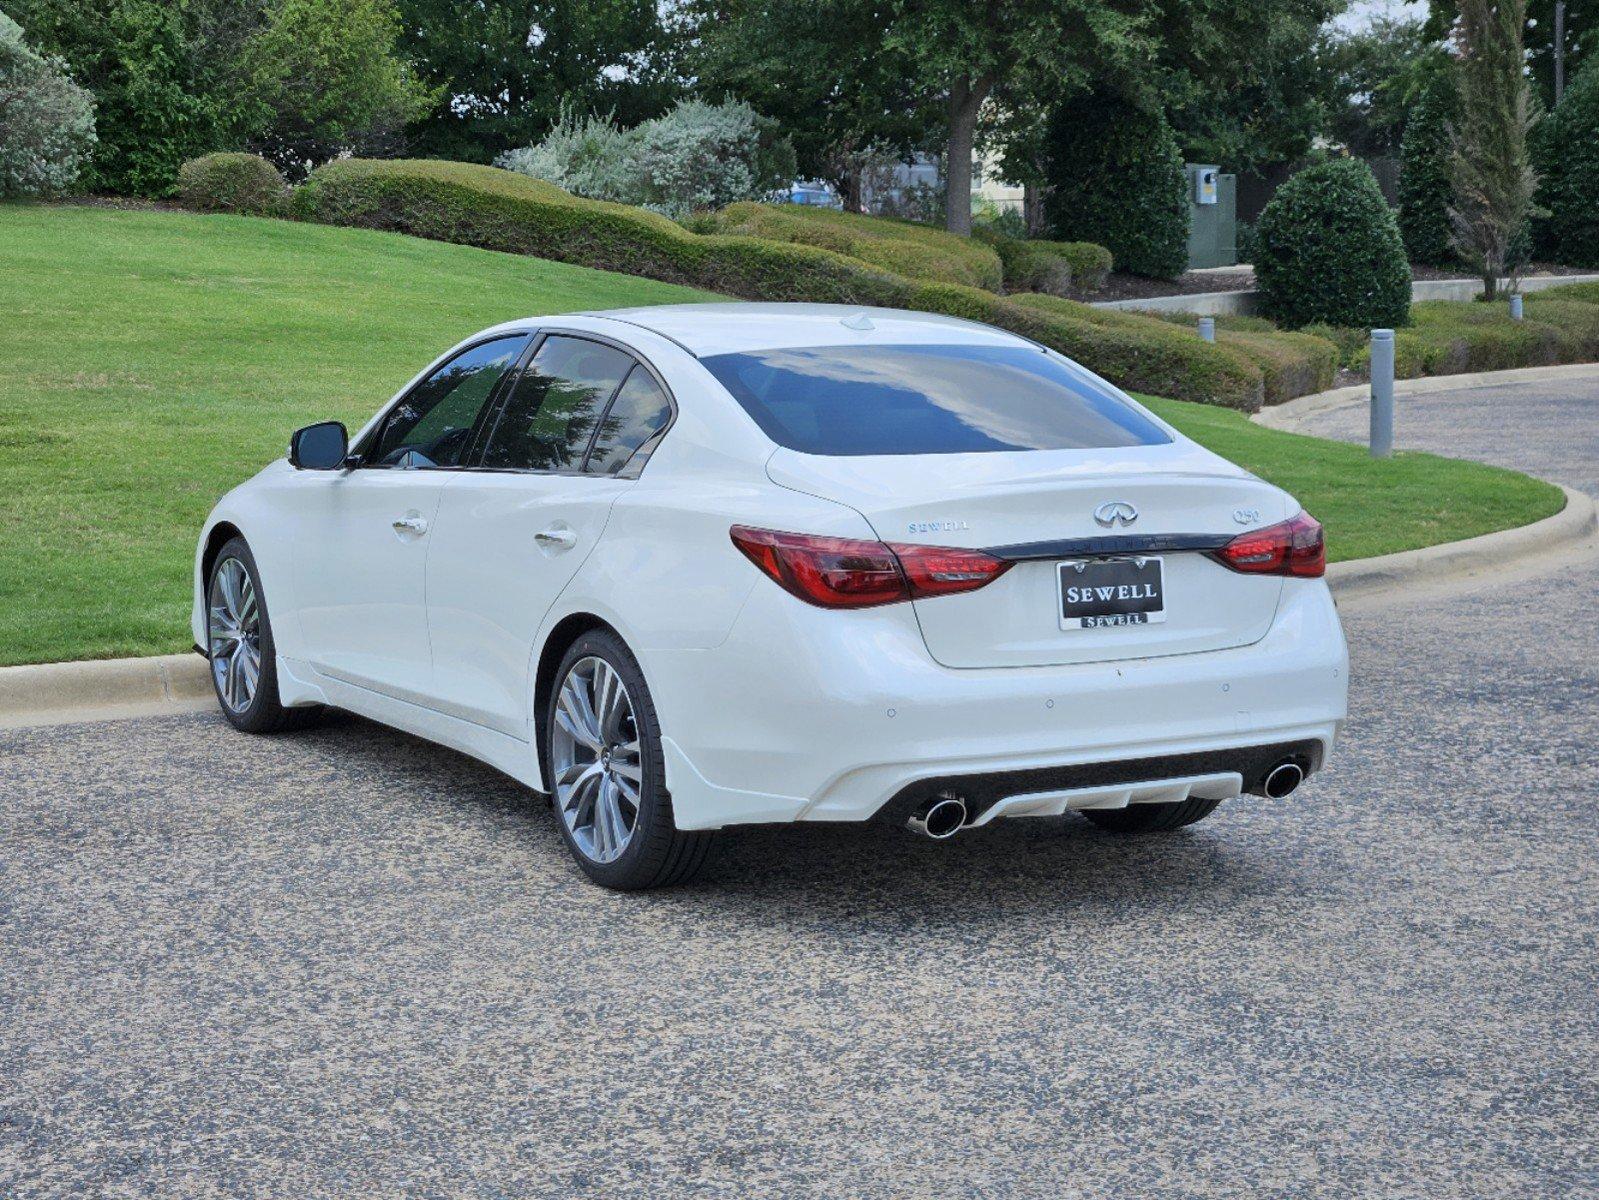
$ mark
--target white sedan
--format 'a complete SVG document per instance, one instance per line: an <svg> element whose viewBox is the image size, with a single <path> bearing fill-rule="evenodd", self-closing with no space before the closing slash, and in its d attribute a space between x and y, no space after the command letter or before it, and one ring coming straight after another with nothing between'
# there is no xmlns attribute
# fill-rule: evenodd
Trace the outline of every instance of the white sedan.
<svg viewBox="0 0 1599 1200"><path fill-rule="evenodd" d="M718 303L515 320L474 335L428 366L355 435L330 422L296 431L288 454L221 499L198 540L193 628L227 720L250 733L300 726L329 704L458 749L551 796L564 840L587 875L607 887L640 888L684 880L703 864L717 828L744 823L892 820L939 838L1005 818L1076 811L1117 834L1178 829L1245 791L1282 798L1325 762L1346 712L1347 650L1324 576L1322 528L1289 496L1192 442L1111 385L1051 350L988 326L918 313L812 305Z"/></svg>

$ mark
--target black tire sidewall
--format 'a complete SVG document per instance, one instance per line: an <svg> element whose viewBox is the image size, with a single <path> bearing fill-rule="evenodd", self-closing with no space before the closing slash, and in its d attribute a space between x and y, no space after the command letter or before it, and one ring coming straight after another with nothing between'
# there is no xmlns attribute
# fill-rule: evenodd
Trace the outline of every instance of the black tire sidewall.
<svg viewBox="0 0 1599 1200"><path fill-rule="evenodd" d="M214 670L209 673L224 717L237 728L246 732L266 732L279 726L284 712L278 700L275 647L266 595L260 574L248 544L242 537L235 537L225 544L216 556L206 583L207 654L209 659L209 612L213 582L223 563L230 558L238 560L245 568L253 585L260 616L259 646L261 658L260 675L255 693L249 706L241 712L234 712L222 697Z"/></svg>
<svg viewBox="0 0 1599 1200"><path fill-rule="evenodd" d="M552 777L546 780L560 834L576 862L593 881L607 887L625 890L648 886L660 870L677 834L665 785L659 721L650 691L638 664L621 639L608 631L597 630L582 635L567 649L556 672L545 710L544 759ZM625 851L610 863L595 863L580 850L567 826L553 778L555 712L562 686L575 662L588 657L601 658L620 674L629 694L639 735L642 780L636 825Z"/></svg>

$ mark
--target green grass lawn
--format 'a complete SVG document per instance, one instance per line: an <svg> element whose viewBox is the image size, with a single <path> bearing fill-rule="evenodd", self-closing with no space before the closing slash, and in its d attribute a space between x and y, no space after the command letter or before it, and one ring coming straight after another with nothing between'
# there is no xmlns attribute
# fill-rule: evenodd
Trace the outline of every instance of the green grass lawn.
<svg viewBox="0 0 1599 1200"><path fill-rule="evenodd" d="M702 293L636 278L389 234L253 219L138 210L0 205L0 631L0 664L168 652L188 647L189 568L197 530L217 497L282 452L291 429L321 417L359 425L405 380L451 342L493 322L534 313L711 298ZM1559 492L1511 473L1415 454L1373 464L1361 449L1260 429L1232 412L1159 400L1161 414L1216 449L1292 490L1328 525L1335 558L1413 547L1523 523L1559 509Z"/></svg>

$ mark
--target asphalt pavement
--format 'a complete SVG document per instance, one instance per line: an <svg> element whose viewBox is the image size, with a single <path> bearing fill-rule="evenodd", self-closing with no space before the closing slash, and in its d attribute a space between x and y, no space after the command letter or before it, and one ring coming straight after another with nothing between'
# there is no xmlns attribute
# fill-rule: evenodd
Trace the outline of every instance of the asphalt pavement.
<svg viewBox="0 0 1599 1200"><path fill-rule="evenodd" d="M1351 722L1329 769L1285 803L1243 797L1183 834L1119 841L1076 817L1008 822L937 845L887 828L809 827L734 832L702 882L676 891L620 897L590 887L570 863L547 810L511 781L459 755L349 717L284 738L240 736L212 714L0 732L0 1196L939 1197L1599 1197L1599 556L1590 551L1542 574L1348 609L1355 678ZM1402 406L1400 442L1519 466L1590 492L1599 491L1599 394L1542 385L1416 399ZM1350 434L1347 411L1318 418L1311 431Z"/></svg>

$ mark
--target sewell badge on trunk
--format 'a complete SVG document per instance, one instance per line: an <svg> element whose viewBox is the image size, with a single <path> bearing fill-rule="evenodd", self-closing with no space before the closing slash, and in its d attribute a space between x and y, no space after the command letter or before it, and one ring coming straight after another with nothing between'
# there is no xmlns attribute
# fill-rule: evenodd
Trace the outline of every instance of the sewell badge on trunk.
<svg viewBox="0 0 1599 1200"><path fill-rule="evenodd" d="M1120 558L1064 561L1059 564L1059 609L1061 629L1080 629L1147 624L1164 621L1163 559L1156 557Z"/></svg>

